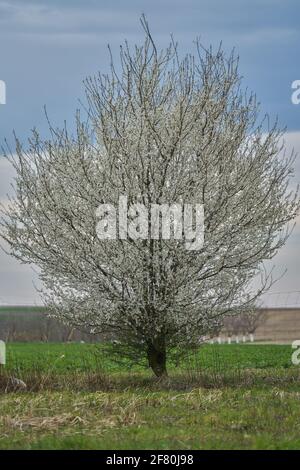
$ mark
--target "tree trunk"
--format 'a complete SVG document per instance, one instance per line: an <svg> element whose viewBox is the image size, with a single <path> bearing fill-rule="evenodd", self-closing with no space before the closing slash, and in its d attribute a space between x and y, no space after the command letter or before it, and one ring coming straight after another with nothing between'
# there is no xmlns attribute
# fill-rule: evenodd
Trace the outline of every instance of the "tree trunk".
<svg viewBox="0 0 300 470"><path fill-rule="evenodd" d="M148 347L147 354L149 365L149 366L153 371L156 376L159 377L167 376L166 361L166 349L164 344L162 342L159 346L155 344L151 343Z"/></svg>

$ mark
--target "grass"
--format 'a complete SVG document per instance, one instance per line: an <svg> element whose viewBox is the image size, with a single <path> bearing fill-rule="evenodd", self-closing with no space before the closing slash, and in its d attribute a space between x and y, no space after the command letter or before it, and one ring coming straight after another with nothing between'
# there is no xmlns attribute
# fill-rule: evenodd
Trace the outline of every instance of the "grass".
<svg viewBox="0 0 300 470"><path fill-rule="evenodd" d="M25 371L34 370L47 371L51 368L57 372L65 373L71 371L99 370L99 366L108 373L124 371L124 367L117 364L111 359L101 354L101 349L98 345L85 343L8 343L7 348L7 357L8 369L13 370ZM197 354L194 353L181 364L180 368L194 370L199 368L208 370L225 369L239 369L250 368L261 369L274 367L279 368L292 368L291 357L292 348L288 345L271 345L233 344L231 345L206 345L200 348ZM143 369L139 366L131 367L128 362L126 370L139 371ZM169 364L169 368L174 369L174 364Z"/></svg>
<svg viewBox="0 0 300 470"><path fill-rule="evenodd" d="M291 347L272 345L207 345L177 367L170 365L170 378L159 382L149 372L138 367L125 371L108 359L95 354L95 345L85 344L8 344L8 366L2 378L5 386L0 393L0 449L238 449L300 449L300 368L291 364ZM18 373L28 384L26 392L5 385L5 379Z"/></svg>
<svg viewBox="0 0 300 470"><path fill-rule="evenodd" d="M93 393L57 392L20 395L14 394L6 395L0 402L0 422L1 430L0 447L14 449L216 449L299 449L300 441L299 433L300 393L280 390L249 390L228 388L220 390L197 389L183 393L161 391L151 392L141 391L137 392Z"/></svg>

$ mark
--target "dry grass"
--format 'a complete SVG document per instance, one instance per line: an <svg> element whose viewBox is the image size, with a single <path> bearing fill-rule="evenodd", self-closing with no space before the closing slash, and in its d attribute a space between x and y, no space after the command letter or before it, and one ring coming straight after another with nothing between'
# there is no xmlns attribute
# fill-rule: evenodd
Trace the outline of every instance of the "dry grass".
<svg viewBox="0 0 300 470"><path fill-rule="evenodd" d="M280 388L252 389L238 389L225 387L221 389L210 389L198 388L188 391L151 391L142 390L115 392L62 392L10 393L3 395L0 401L0 448L45 449L45 448L66 449L74 448L79 449L104 448L127 449L187 449L210 448L298 448L300 440L300 392Z"/></svg>
<svg viewBox="0 0 300 470"><path fill-rule="evenodd" d="M26 388L21 387L15 380L15 376L8 371L0 374L0 393L24 393L49 391L104 392L116 392L129 390L164 391L189 391L198 387L210 389L223 388L229 386L239 388L251 387L280 386L285 384L297 386L300 382L300 368L281 369L271 368L269 369L253 369L214 371L208 370L204 371L174 372L168 377L163 379L158 379L149 372L111 374L100 372L68 372L64 374L59 374L55 372L27 371L18 378L25 382Z"/></svg>

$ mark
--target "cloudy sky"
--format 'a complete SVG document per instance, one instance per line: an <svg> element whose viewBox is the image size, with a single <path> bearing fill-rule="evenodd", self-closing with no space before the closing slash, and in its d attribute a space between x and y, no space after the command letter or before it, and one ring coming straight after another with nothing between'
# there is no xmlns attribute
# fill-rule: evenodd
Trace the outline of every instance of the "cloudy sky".
<svg viewBox="0 0 300 470"><path fill-rule="evenodd" d="M274 118L278 116L280 125L286 126L286 145L290 150L293 146L300 154L300 106L291 103L291 83L300 78L299 46L300 41L299 0L160 0L115 0L110 2L102 0L18 0L0 1L0 79L7 84L6 105L0 104L0 141L2 145L5 138L11 143L13 129L24 143L30 131L35 125L46 136L47 127L43 109L46 104L51 122L61 126L66 118L71 128L73 114L83 96L82 79L99 71L107 71L109 60L107 49L108 42L117 55L119 45L126 38L131 43L140 42L143 34L138 20L143 11L146 15L158 45L166 46L171 32L179 42L181 52L190 51L195 37L199 36L204 45L223 43L225 49L230 50L234 47L240 56L240 70L244 78L244 85L256 92L264 110ZM2 252L0 256L0 302L11 304L37 302L38 298L34 285L37 281L37 276L31 267L21 266ZM274 260L278 273L287 270L285 276L274 286L273 291L300 291L299 247L300 243L300 222L286 246ZM12 172L6 161L0 156L0 199L4 201L12 180ZM297 178L300 182L300 165L297 161Z"/></svg>

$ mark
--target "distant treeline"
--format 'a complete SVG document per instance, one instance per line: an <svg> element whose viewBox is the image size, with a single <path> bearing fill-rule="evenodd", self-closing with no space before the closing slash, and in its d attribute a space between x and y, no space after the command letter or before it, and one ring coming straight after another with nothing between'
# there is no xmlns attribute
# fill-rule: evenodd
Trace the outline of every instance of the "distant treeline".
<svg viewBox="0 0 300 470"><path fill-rule="evenodd" d="M57 320L47 316L47 311L45 307L17 306L0 307L0 340L19 342L34 342L38 341L47 342L69 342L71 341L98 342L104 339L102 335L92 335L63 324ZM221 332L229 336L241 334L245 335L255 332L258 327L264 323L265 319L265 313L262 309L258 311L225 318L223 328L215 332L215 336L218 336Z"/></svg>
<svg viewBox="0 0 300 470"><path fill-rule="evenodd" d="M47 316L47 312L44 307L14 306L8 307L0 307L0 340L20 342L30 342L34 341L53 342L83 341L88 342L96 342L102 339L100 335L91 335L83 331L80 331L65 325L54 319Z"/></svg>

